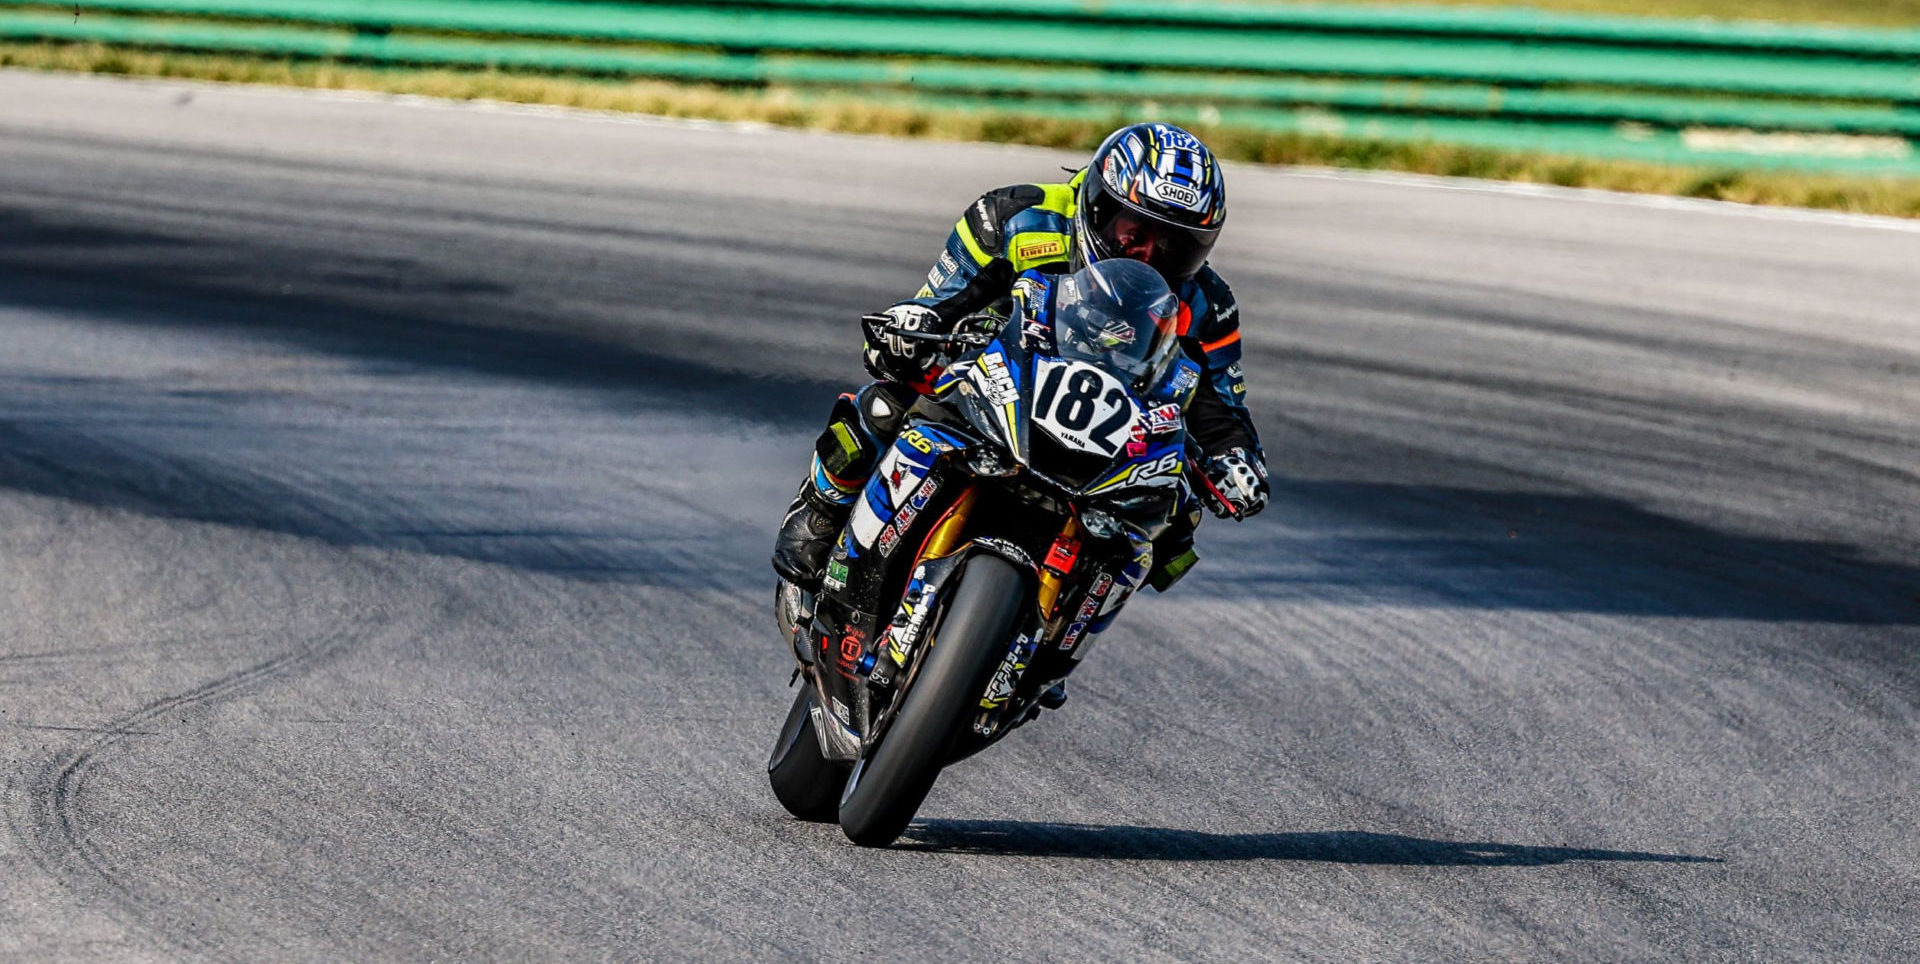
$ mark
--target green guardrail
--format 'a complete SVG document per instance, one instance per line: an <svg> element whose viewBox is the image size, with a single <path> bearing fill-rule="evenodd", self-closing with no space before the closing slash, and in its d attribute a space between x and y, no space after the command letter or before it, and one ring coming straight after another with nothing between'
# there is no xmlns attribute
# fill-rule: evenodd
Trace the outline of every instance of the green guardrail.
<svg viewBox="0 0 1920 964"><path fill-rule="evenodd" d="M0 38L75 41L398 64L493 67L794 88L824 96L858 90L864 99L950 110L991 110L1090 120L1149 115L1196 124L1423 140L1668 162L1920 174L1920 32L1602 19L1507 11L1131 0L728 0L705 4L503 0L72 0L58 5L0 0Z"/></svg>

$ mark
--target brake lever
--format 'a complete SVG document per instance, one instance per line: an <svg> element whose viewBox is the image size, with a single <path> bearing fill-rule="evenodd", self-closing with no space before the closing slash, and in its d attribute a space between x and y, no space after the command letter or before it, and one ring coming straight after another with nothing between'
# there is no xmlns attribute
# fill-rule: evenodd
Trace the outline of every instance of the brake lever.
<svg viewBox="0 0 1920 964"><path fill-rule="evenodd" d="M1197 479L1204 485L1208 495L1220 505L1228 508L1235 519L1239 517L1239 507L1218 488L1207 474L1205 465L1189 455L1186 459L1189 476Z"/></svg>

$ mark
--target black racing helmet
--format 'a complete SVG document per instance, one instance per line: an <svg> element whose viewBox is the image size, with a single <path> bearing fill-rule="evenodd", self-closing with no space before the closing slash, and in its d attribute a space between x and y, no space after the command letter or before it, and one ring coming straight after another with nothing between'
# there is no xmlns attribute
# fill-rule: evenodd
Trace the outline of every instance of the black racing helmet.
<svg viewBox="0 0 1920 964"><path fill-rule="evenodd" d="M1213 154L1198 138L1178 127L1160 123L1142 123L1116 130L1099 146L1082 178L1077 200L1074 268L1112 258L1132 258L1151 264L1176 291L1205 264L1225 220L1226 207L1223 175Z"/></svg>

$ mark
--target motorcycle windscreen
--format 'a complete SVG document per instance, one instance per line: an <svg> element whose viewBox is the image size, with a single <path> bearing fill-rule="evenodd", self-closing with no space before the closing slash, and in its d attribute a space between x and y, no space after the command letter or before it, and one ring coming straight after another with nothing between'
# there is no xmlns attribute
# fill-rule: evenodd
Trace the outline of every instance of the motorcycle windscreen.
<svg viewBox="0 0 1920 964"><path fill-rule="evenodd" d="M1131 393L1146 391L1161 381L1177 353L1177 319L1181 304L1157 272L1140 262L1117 258L1089 266L1052 282L1050 315L1052 332L1058 355L1063 359L1087 363L1119 379Z"/></svg>

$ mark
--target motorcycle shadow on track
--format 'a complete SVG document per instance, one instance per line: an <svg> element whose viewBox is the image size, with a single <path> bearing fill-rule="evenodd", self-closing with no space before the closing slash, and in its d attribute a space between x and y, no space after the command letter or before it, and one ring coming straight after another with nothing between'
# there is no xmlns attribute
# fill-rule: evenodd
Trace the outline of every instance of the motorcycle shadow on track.
<svg viewBox="0 0 1920 964"><path fill-rule="evenodd" d="M1062 858L1206 862L1268 860L1407 866L1542 866L1576 861L1682 863L1721 863L1721 858L1693 855L1428 839L1402 835L1355 831L1226 834L1168 828L1011 821L930 820L914 824L894 848L940 853Z"/></svg>

